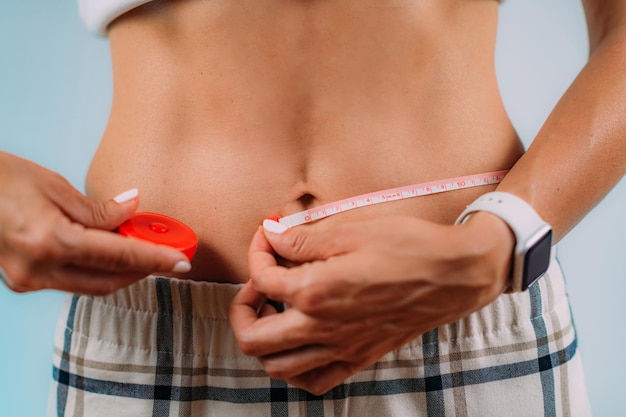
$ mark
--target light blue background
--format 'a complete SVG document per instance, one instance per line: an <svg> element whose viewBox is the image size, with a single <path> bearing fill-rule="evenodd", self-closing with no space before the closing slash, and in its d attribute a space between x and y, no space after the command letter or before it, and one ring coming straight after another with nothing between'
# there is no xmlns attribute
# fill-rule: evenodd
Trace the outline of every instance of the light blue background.
<svg viewBox="0 0 626 417"><path fill-rule="evenodd" d="M110 65L106 41L85 33L78 18L75 0L0 0L0 148L33 160L64 175L78 188L82 190L84 174L105 124L110 100ZM626 363L622 352L626 341L621 320L625 316L626 308L622 300L626 291L626 221L622 218L626 210L626 185L624 179L610 194L560 245L560 258L567 275L593 409L596 416L618 416L626 413L622 404L625 387ZM530 142L552 107L585 62L587 53L586 29L580 4L573 0L506 0L502 7L497 65L504 99L515 125L526 143ZM58 293L48 292L18 295L9 292L2 287L0 291L0 416L43 416L47 399L53 329L62 296Z"/></svg>

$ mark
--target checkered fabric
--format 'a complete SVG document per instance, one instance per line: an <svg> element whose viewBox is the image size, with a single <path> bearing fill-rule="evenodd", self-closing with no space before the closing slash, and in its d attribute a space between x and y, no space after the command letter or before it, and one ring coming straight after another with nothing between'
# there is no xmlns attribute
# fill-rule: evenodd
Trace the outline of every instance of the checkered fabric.
<svg viewBox="0 0 626 417"><path fill-rule="evenodd" d="M504 295L484 309L456 323L433 330L403 347L386 355L371 367L358 373L323 396L315 396L267 376L256 359L242 354L230 328L227 315L228 304L240 286L233 285L184 281L152 277L107 297L74 296L67 299L57 333L52 386L48 417L201 416L237 417L266 416L286 417L299 416L468 416L472 417L541 416L590 416L575 332L559 264L554 260L547 275L527 293Z"/></svg>

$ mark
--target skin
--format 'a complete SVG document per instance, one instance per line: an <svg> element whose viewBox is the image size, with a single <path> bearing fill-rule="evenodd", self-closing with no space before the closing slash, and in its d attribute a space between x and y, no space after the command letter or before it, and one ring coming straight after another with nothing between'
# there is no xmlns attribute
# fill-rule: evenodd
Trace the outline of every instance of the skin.
<svg viewBox="0 0 626 417"><path fill-rule="evenodd" d="M25 292L46 289L60 289L68 292L98 295L107 294L143 278L152 271L172 271L181 263L187 263L187 258L176 250L125 238L110 232L134 213L139 202L136 197L119 205L115 200L98 201L87 198L71 186L68 181L47 169L15 156L0 152L0 225L0 266L9 278L5 283L15 292Z"/></svg>
<svg viewBox="0 0 626 417"><path fill-rule="evenodd" d="M242 283L250 278L246 254L257 227L269 215L284 215L358 194L420 182L508 168L522 155L522 148L502 105L495 76L493 57L498 3L491 1L367 1L363 2L225 1L180 0L152 2L120 18L109 29L115 86L110 120L87 177L88 194L101 201L131 187L141 191L140 209L168 214L187 223L201 237L198 253L187 279ZM483 187L363 209L308 226L308 230L325 230L349 222L395 215L415 217L450 225L465 205L493 187ZM440 30L452 19L455 30Z"/></svg>
<svg viewBox="0 0 626 417"><path fill-rule="evenodd" d="M413 338L437 326L460 319L490 303L506 290L514 237L506 225L494 216L480 212L460 227L451 225L464 206L494 187L475 188L359 209L279 234L265 232L258 226L268 215L284 215L354 195L419 182L502 169L514 168L497 189L514 193L529 202L553 226L558 240L572 228L624 174L626 117L624 112L625 6L618 0L586 0L592 44L591 60L553 112L526 155L502 106L493 63L498 3L492 0L344 1L241 0L235 1L172 0L151 2L116 19L109 30L114 78L114 94L109 122L87 177L87 198L43 169L9 155L0 154L0 170L8 170L0 203L0 264L18 289L54 288L84 293L108 293L154 271L172 271L182 255L142 242L129 242L110 232L136 209L172 215L189 224L200 237L199 251L188 274L168 272L175 277L220 282L247 283L231 303L231 322L243 352L258 357L268 373L319 395ZM139 188L141 199L118 205L110 198L129 188ZM21 212L23 226L11 234L5 228L13 211ZM268 297L291 305L282 315L265 302ZM66 271L87 263L88 267L64 281ZM37 211L23 209L33 201L39 202ZM45 229L54 239L35 238ZM48 191L56 184L62 198ZM65 245L68 236L75 236L74 245ZM593 186L578 178L595 178ZM106 249L94 243L106 238ZM94 246L83 246L90 236ZM60 221L64 233L55 232Z"/></svg>
<svg viewBox="0 0 626 417"><path fill-rule="evenodd" d="M396 217L349 225L322 232L296 229L280 234L258 232L250 248L249 257L252 280L233 302L231 310L232 323L244 352L259 357L268 373L317 394L322 394L391 350L398 348L412 338L439 325L452 322L486 305L502 291L507 268L496 268L508 263L514 240L509 233L508 242L498 220L486 213L480 213L462 227L439 226L427 221ZM626 172L625 109L626 84L623 73L626 56L626 7L623 2L597 2L585 1L590 33L591 54L589 62L558 104L528 151L514 166L498 189L518 195L533 205L543 218L552 224L558 242L610 189ZM265 303L265 296L291 305L287 313L279 314ZM293 268L281 267L272 257L273 253L304 264ZM493 245L499 238L508 250L508 256L502 256ZM585 178L592 178L595 185L590 184Z"/></svg>

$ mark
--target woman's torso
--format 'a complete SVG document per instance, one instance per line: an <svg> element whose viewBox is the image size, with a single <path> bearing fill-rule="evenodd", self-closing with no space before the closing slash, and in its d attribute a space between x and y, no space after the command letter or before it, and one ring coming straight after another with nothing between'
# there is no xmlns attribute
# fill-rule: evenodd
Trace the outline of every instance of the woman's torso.
<svg viewBox="0 0 626 417"><path fill-rule="evenodd" d="M173 0L151 2L117 19L109 29L115 85L110 120L87 177L87 193L102 200L134 186L140 190L140 210L160 212L189 223L201 240L189 278L240 283L247 279L246 253L250 239L263 219L271 215L286 215L315 206L359 194L420 182L510 168L523 150L500 101L493 61L498 3L494 0ZM338 222L395 214L415 216L450 224L466 204L489 189L480 187L368 207L341 214L303 227L329 227Z"/></svg>

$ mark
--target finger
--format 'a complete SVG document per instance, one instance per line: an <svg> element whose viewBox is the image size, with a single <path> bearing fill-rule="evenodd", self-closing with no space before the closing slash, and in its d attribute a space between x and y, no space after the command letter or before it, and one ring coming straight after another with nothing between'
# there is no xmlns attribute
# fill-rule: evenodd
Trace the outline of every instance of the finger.
<svg viewBox="0 0 626 417"><path fill-rule="evenodd" d="M348 378L353 375L359 370L365 367L358 367L352 363L344 362L334 362L323 367L312 370L304 374L286 379L288 383L316 395L322 395L342 383Z"/></svg>
<svg viewBox="0 0 626 417"><path fill-rule="evenodd" d="M265 303L261 308L258 314L259 317L264 317L269 316L274 314L278 314L278 310L271 304L269 303Z"/></svg>
<svg viewBox="0 0 626 417"><path fill-rule="evenodd" d="M256 325L259 320L264 320L259 318L259 311L262 311L266 298L255 290L250 283L246 283L237 293L233 298L229 307L229 318L231 326L242 351L247 355L254 356L256 347L254 335L250 330Z"/></svg>
<svg viewBox="0 0 626 417"><path fill-rule="evenodd" d="M287 302L286 294L288 290L287 286L281 286L281 282L285 284L289 282L287 275L290 269L278 265L274 251L265 237L263 230L259 228L253 237L248 252L248 262L251 280L251 285L255 286L255 290L266 295L273 300L281 302ZM263 281L274 279L279 280L274 285L278 291L272 291L271 295L260 289L257 285L256 279Z"/></svg>
<svg viewBox="0 0 626 417"><path fill-rule="evenodd" d="M7 273L5 269L0 268L0 278L10 290L20 293L46 289L53 289L72 293L90 295L103 295L111 293L121 288L129 285L147 276L145 273L132 273L102 271L71 266L61 266L57 264L41 263L30 269L25 269L15 265L10 269L12 273ZM9 277L15 276L15 280Z"/></svg>
<svg viewBox="0 0 626 417"><path fill-rule="evenodd" d="M339 346L309 346L276 355L260 358L267 373L273 377L283 379L292 384L310 391L324 393L358 371L364 369L373 364L386 353L403 345L415 336L406 337L402 338L390 338L387 343L380 344L359 342L360 346L352 342L348 348Z"/></svg>
<svg viewBox="0 0 626 417"><path fill-rule="evenodd" d="M233 298L229 307L229 317L233 328L237 330L248 328L256 322L258 318L258 313L266 302L266 297L254 290L248 281L237 293Z"/></svg>
<svg viewBox="0 0 626 417"><path fill-rule="evenodd" d="M291 269L278 265L275 252L266 237L263 228L259 227L252 239L248 252L248 262L251 280L251 285L253 285L256 291L264 294L273 300L281 302L288 302L287 294L293 292L289 289L293 287L294 280L290 280L290 273Z"/></svg>
<svg viewBox="0 0 626 417"><path fill-rule="evenodd" d="M183 253L172 248L118 235L110 232L94 229L86 229L76 224L70 224L56 232L57 239L61 244L59 257L67 264L97 270L113 272L138 272L146 274L157 272L168 272L181 273L188 272L191 267L189 261Z"/></svg>
<svg viewBox="0 0 626 417"><path fill-rule="evenodd" d="M364 344L361 342L360 346L351 345L351 352L342 355L338 355L339 359L317 368L311 370L303 374L291 377L285 379L288 383L308 391L317 395L321 395L342 383L357 372L367 368L371 366L381 359L385 354L401 347L411 340L417 337L418 333L414 332L411 336L406 334L388 338L377 338L384 343L378 344L377 342Z"/></svg>
<svg viewBox="0 0 626 417"><path fill-rule="evenodd" d="M0 267L0 281L10 290L17 293L21 293L25 292L30 291L30 289L26 287L21 286L13 282L9 277L2 267Z"/></svg>
<svg viewBox="0 0 626 417"><path fill-rule="evenodd" d="M260 358L260 360L267 374L273 378L285 380L303 375L315 369L324 367L336 360L334 352L332 349L326 346L307 346L304 347Z"/></svg>
<svg viewBox="0 0 626 417"><path fill-rule="evenodd" d="M339 292L337 289L338 277L346 271L338 267L344 263L339 257L326 261L318 261L289 268L276 265L274 260L272 265L261 255L252 254L249 258L249 266L251 282L256 291L264 294L270 299L285 303L306 313L312 314L318 312L323 305L329 301L331 297ZM342 292L348 292L344 287Z"/></svg>
<svg viewBox="0 0 626 417"><path fill-rule="evenodd" d="M333 256L340 255L352 249L354 240L353 238L355 229L354 225L339 225L332 229L291 228L282 232L285 229L283 225L276 226L277 222L270 220L264 220L264 234L274 251L284 258L294 262L302 263L322 259L327 259Z"/></svg>
<svg viewBox="0 0 626 417"><path fill-rule="evenodd" d="M112 199L105 201L98 201L85 196L74 188L69 183L65 186L53 187L47 191L50 198L64 213L70 219L87 227L105 230L112 230L131 217L139 205L138 192L135 188L125 192Z"/></svg>
<svg viewBox="0 0 626 417"><path fill-rule="evenodd" d="M259 317L257 312L261 306L258 301L247 301L243 298L232 300L230 312L231 325L241 348L244 353L250 356L260 357L286 351L308 344L301 321L302 317L298 317L299 313L294 310L289 309L282 313ZM256 292L250 285L247 289Z"/></svg>
<svg viewBox="0 0 626 417"><path fill-rule="evenodd" d="M363 331L363 322L345 322L326 320L316 320L293 308L289 308L280 314L274 314L260 318L250 316L246 324L232 324L241 329L238 336L239 341L245 340L246 349L245 353L251 356L264 357L310 346L339 346L342 341L354 339Z"/></svg>
<svg viewBox="0 0 626 417"><path fill-rule="evenodd" d="M58 270L41 280L44 284L46 289L52 289L59 290L76 294L99 296L110 294L120 289L128 286L148 276L140 273L115 273L99 271L83 268L75 268L67 267Z"/></svg>
<svg viewBox="0 0 626 417"><path fill-rule="evenodd" d="M263 270L266 268L270 268L278 266L275 254L261 227L259 227L253 237L250 244L247 255L249 264L254 266L255 270Z"/></svg>

